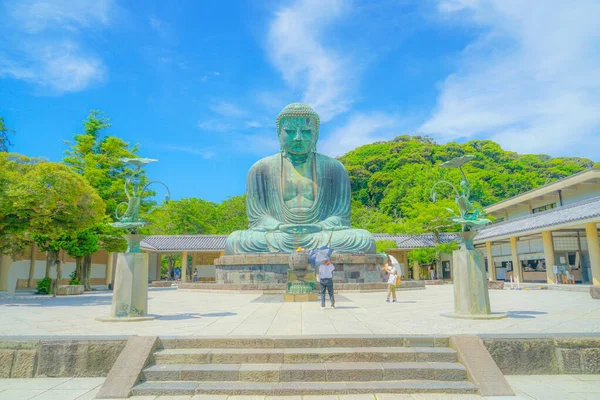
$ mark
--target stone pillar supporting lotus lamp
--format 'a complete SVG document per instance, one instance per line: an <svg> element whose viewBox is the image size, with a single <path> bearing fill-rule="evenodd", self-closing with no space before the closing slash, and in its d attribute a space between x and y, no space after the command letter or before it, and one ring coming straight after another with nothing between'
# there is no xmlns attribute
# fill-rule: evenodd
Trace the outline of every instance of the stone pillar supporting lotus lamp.
<svg viewBox="0 0 600 400"><path fill-rule="evenodd" d="M506 313L491 313L487 278L482 254L474 248L473 240L477 232L471 229L475 226L484 226L492 221L485 218L483 211L477 208L469 201L470 193L470 185L462 168L463 165L476 157L472 155L466 155L451 160L442 164L441 168L458 168L462 176L460 184L461 192L451 183L447 181L439 181L431 188L431 198L434 203L436 198L435 188L439 185L449 185L455 193L455 201L461 214L450 217L453 222L461 224L462 228L460 234L460 248L453 252L454 313L442 313L445 317L470 319L498 319L507 317ZM450 208L450 212L455 213Z"/></svg>
<svg viewBox="0 0 600 400"><path fill-rule="evenodd" d="M129 232L125 235L128 247L125 253L118 253L115 275L115 282L110 316L97 318L97 320L107 322L141 321L155 319L147 314L148 295L148 254L140 252L140 243L144 236L137 233L138 229L148 224L140 216L140 208L142 199L148 187L153 184L159 184L165 187L167 194L165 199L168 203L171 195L168 188L163 182L155 181L145 184L142 188L139 176L143 166L158 160L143 158L122 158L122 163L135 167L131 176L126 179L125 186L125 193L129 201L120 203L116 208L115 215L118 222L112 223L111 226L125 229ZM152 212L155 206L147 212ZM126 206L125 212L121 211Z"/></svg>

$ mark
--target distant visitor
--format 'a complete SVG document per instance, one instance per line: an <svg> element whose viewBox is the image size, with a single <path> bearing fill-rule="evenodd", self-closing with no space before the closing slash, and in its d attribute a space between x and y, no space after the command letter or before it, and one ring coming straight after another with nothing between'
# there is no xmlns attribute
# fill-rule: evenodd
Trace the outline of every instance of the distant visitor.
<svg viewBox="0 0 600 400"><path fill-rule="evenodd" d="M299 247L313 250L326 245L338 253L375 253L375 241L373 235L366 230L350 228L351 187L348 173L339 161L316 152L320 120L318 115L310 106L300 103L294 103L285 107L277 117L276 124L281 149L280 153L262 159L252 166L247 177L246 199L249 230L233 232L226 240L225 255L252 253L290 253Z"/></svg>

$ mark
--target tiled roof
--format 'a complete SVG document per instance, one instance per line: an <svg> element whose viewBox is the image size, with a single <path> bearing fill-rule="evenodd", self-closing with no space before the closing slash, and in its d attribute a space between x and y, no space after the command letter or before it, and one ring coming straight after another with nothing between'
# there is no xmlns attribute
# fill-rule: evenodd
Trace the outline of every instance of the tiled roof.
<svg viewBox="0 0 600 400"><path fill-rule="evenodd" d="M224 250L227 235L164 235L160 236L149 236L143 239L140 246L143 250L155 252L207 251L219 251ZM376 240L395 240L398 249L410 249L434 246L434 238L432 234L415 235L402 235L374 234ZM455 233L442 233L439 240L443 243L447 243L456 239Z"/></svg>
<svg viewBox="0 0 600 400"><path fill-rule="evenodd" d="M556 208L542 212L522 217L491 225L481 229L475 239L476 241L480 241L503 236L510 235L522 232L529 232L544 228L598 217L600 220L600 197L596 197L591 199Z"/></svg>
<svg viewBox="0 0 600 400"><path fill-rule="evenodd" d="M396 242L398 249L410 249L428 247L434 247L434 235L432 234L413 235L403 234L396 235L382 234L374 234L376 240L392 240ZM440 233L440 243L447 243L458 239L455 233Z"/></svg>
<svg viewBox="0 0 600 400"><path fill-rule="evenodd" d="M140 245L141 249L151 251L162 251L166 252L173 251L206 251L215 250L219 251L224 249L227 235L165 235L161 236L149 236L143 239Z"/></svg>

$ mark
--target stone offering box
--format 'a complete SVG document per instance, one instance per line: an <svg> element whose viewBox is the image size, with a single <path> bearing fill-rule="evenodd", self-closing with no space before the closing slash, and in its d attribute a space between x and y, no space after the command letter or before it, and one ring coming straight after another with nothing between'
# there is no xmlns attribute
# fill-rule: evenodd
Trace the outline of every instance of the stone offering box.
<svg viewBox="0 0 600 400"><path fill-rule="evenodd" d="M275 253L273 254L258 254L230 255L222 256L215 260L216 274L216 284L223 284L284 283L288 283L288 275L290 254L284 253ZM334 283L365 283L384 282L385 274L381 270L386 260L385 256L378 254L334 254L330 258L335 267L334 276Z"/></svg>

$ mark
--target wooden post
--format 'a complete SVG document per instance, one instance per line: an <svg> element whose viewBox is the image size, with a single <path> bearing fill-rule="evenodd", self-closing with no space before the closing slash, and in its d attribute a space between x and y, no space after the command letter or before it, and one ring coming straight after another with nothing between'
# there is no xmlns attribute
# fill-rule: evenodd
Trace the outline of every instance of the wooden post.
<svg viewBox="0 0 600 400"><path fill-rule="evenodd" d="M113 272L114 260L114 253L110 252L107 256L107 261L105 273L105 284L108 286L112 281Z"/></svg>
<svg viewBox="0 0 600 400"><path fill-rule="evenodd" d="M187 259L188 253L189 252L186 251L182 252L182 260L181 265L182 263L180 278L182 283L185 283L187 279Z"/></svg>
<svg viewBox="0 0 600 400"><path fill-rule="evenodd" d="M596 286L600 286L600 245L598 237L598 231L595 223L592 222L585 225L588 248L589 257L592 276L592 285Z"/></svg>
<svg viewBox="0 0 600 400"><path fill-rule="evenodd" d="M0 259L0 291L8 291L9 276L11 267L13 261L11 256L6 254L1 254Z"/></svg>
<svg viewBox="0 0 600 400"><path fill-rule="evenodd" d="M414 261L413 264L413 279L415 280L419 280L420 278L420 264L417 262L419 261Z"/></svg>
<svg viewBox="0 0 600 400"><path fill-rule="evenodd" d="M162 254L160 253L158 253L156 259L157 257L157 265L156 276L156 280L159 281L161 280L161 272Z"/></svg>
<svg viewBox="0 0 600 400"><path fill-rule="evenodd" d="M487 242L486 243L486 251L488 263L488 267L489 279L490 281L494 281L497 279L495 265L492 254L491 242L489 241Z"/></svg>
<svg viewBox="0 0 600 400"><path fill-rule="evenodd" d="M511 257L511 262L512 260L514 282L517 282L517 276L520 283L523 283L523 279L522 268L517 249L517 236L512 236L514 237L510 237Z"/></svg>
<svg viewBox="0 0 600 400"><path fill-rule="evenodd" d="M37 247L35 243L31 245L30 260L30 265L29 272L27 288L32 288L34 283L35 267L36 261Z"/></svg>
<svg viewBox="0 0 600 400"><path fill-rule="evenodd" d="M551 231L543 231L542 234L543 246L546 268L547 283L552 284L556 283L555 280L555 276L553 271L553 267L555 264L555 257L553 244L552 233Z"/></svg>

